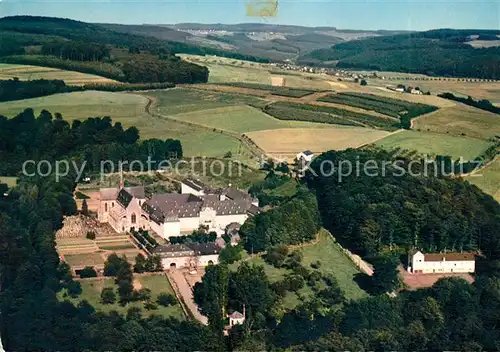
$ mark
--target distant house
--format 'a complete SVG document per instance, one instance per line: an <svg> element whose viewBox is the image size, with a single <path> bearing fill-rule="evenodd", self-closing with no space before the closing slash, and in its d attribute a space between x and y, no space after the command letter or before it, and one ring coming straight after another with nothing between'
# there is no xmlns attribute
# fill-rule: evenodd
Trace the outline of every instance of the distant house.
<svg viewBox="0 0 500 352"><path fill-rule="evenodd" d="M471 273L475 272L475 254L467 252L463 253L450 252L446 253L431 253L425 254L420 251L411 251L408 256L408 272L416 274L447 273Z"/></svg>
<svg viewBox="0 0 500 352"><path fill-rule="evenodd" d="M418 88L414 88L412 89L411 89L410 93L413 94L417 95L421 95L423 94L421 90Z"/></svg>
<svg viewBox="0 0 500 352"><path fill-rule="evenodd" d="M302 160L306 162L311 162L314 156L314 154L312 151L308 150L302 152L297 154L296 157L297 161L301 161Z"/></svg>
<svg viewBox="0 0 500 352"><path fill-rule="evenodd" d="M231 327L237 325L241 325L244 323L245 319L245 315L237 311L236 311L228 315L229 321L229 327Z"/></svg>

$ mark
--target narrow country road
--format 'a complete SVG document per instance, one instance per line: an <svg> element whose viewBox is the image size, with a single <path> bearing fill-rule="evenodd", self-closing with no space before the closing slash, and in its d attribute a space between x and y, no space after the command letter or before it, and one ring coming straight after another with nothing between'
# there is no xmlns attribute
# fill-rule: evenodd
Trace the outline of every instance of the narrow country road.
<svg viewBox="0 0 500 352"><path fill-rule="evenodd" d="M193 316L201 323L208 326L208 321L207 317L201 314L198 309L198 306L194 303L193 292L191 288L184 277L181 270L173 270L167 272L167 274L174 287L177 293L183 300L185 304Z"/></svg>

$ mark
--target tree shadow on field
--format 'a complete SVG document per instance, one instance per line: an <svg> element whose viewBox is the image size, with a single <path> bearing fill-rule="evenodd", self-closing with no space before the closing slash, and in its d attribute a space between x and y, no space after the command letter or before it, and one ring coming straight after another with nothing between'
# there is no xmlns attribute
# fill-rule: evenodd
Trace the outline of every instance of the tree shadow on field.
<svg viewBox="0 0 500 352"><path fill-rule="evenodd" d="M365 273L359 273L355 275L353 279L360 288L365 291L369 294L372 295L376 294L375 290L372 283L372 277L368 275Z"/></svg>

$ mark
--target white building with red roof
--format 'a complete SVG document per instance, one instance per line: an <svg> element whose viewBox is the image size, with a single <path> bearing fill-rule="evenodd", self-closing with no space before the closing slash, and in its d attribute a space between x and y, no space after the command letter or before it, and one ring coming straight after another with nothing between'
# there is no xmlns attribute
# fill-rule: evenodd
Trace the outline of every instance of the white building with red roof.
<svg viewBox="0 0 500 352"><path fill-rule="evenodd" d="M463 252L429 253L425 254L420 251L413 251L409 253L408 260L408 272L416 274L449 273L475 273L475 253Z"/></svg>

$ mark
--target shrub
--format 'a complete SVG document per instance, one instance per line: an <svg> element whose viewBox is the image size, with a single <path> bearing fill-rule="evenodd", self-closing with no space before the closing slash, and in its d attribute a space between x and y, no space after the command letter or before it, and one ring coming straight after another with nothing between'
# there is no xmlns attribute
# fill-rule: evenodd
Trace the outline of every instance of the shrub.
<svg viewBox="0 0 500 352"><path fill-rule="evenodd" d="M307 280L309 277L311 273L307 268L300 264L297 265L292 268L294 274L301 276L305 279Z"/></svg>
<svg viewBox="0 0 500 352"><path fill-rule="evenodd" d="M219 257L219 262L227 264L231 264L241 259L242 257L242 251L243 249L241 245L231 246L229 243L226 247L221 250Z"/></svg>
<svg viewBox="0 0 500 352"><path fill-rule="evenodd" d="M134 292L133 296L133 300L140 301L149 301L151 298L151 290L147 288L142 288Z"/></svg>
<svg viewBox="0 0 500 352"><path fill-rule="evenodd" d="M287 257L288 253L288 247L285 245L281 245L277 246L274 246L268 249L267 253L264 257L264 260L269 264L274 266L278 268L282 267Z"/></svg>
<svg viewBox="0 0 500 352"><path fill-rule="evenodd" d="M160 293L158 296L156 301L158 305L164 306L166 307L175 305L177 302L177 300L175 296L171 294L167 293Z"/></svg>
<svg viewBox="0 0 500 352"><path fill-rule="evenodd" d="M113 288L109 287L105 287L101 292L101 296L100 296L102 305L103 304L114 304L116 301L116 296L114 291Z"/></svg>
<svg viewBox="0 0 500 352"><path fill-rule="evenodd" d="M145 309L150 310L156 310L158 309L158 305L154 302L150 301L146 301L144 305Z"/></svg>
<svg viewBox="0 0 500 352"><path fill-rule="evenodd" d="M80 271L80 278L86 278L97 277L97 273L93 267L87 266L85 268Z"/></svg>
<svg viewBox="0 0 500 352"><path fill-rule="evenodd" d="M88 231L86 235L86 238L90 240L95 240L96 238L96 233L93 231Z"/></svg>
<svg viewBox="0 0 500 352"><path fill-rule="evenodd" d="M289 291L291 291L295 292L299 290L305 286L305 282L303 277L298 275L290 275L286 277L284 281L285 281Z"/></svg>
<svg viewBox="0 0 500 352"><path fill-rule="evenodd" d="M82 293L82 288L80 282L72 281L68 283L67 282L66 286L68 294L70 297L75 298Z"/></svg>
<svg viewBox="0 0 500 352"><path fill-rule="evenodd" d="M316 261L316 262L310 264L310 266L314 269L319 269L321 267L321 263L320 261Z"/></svg>

